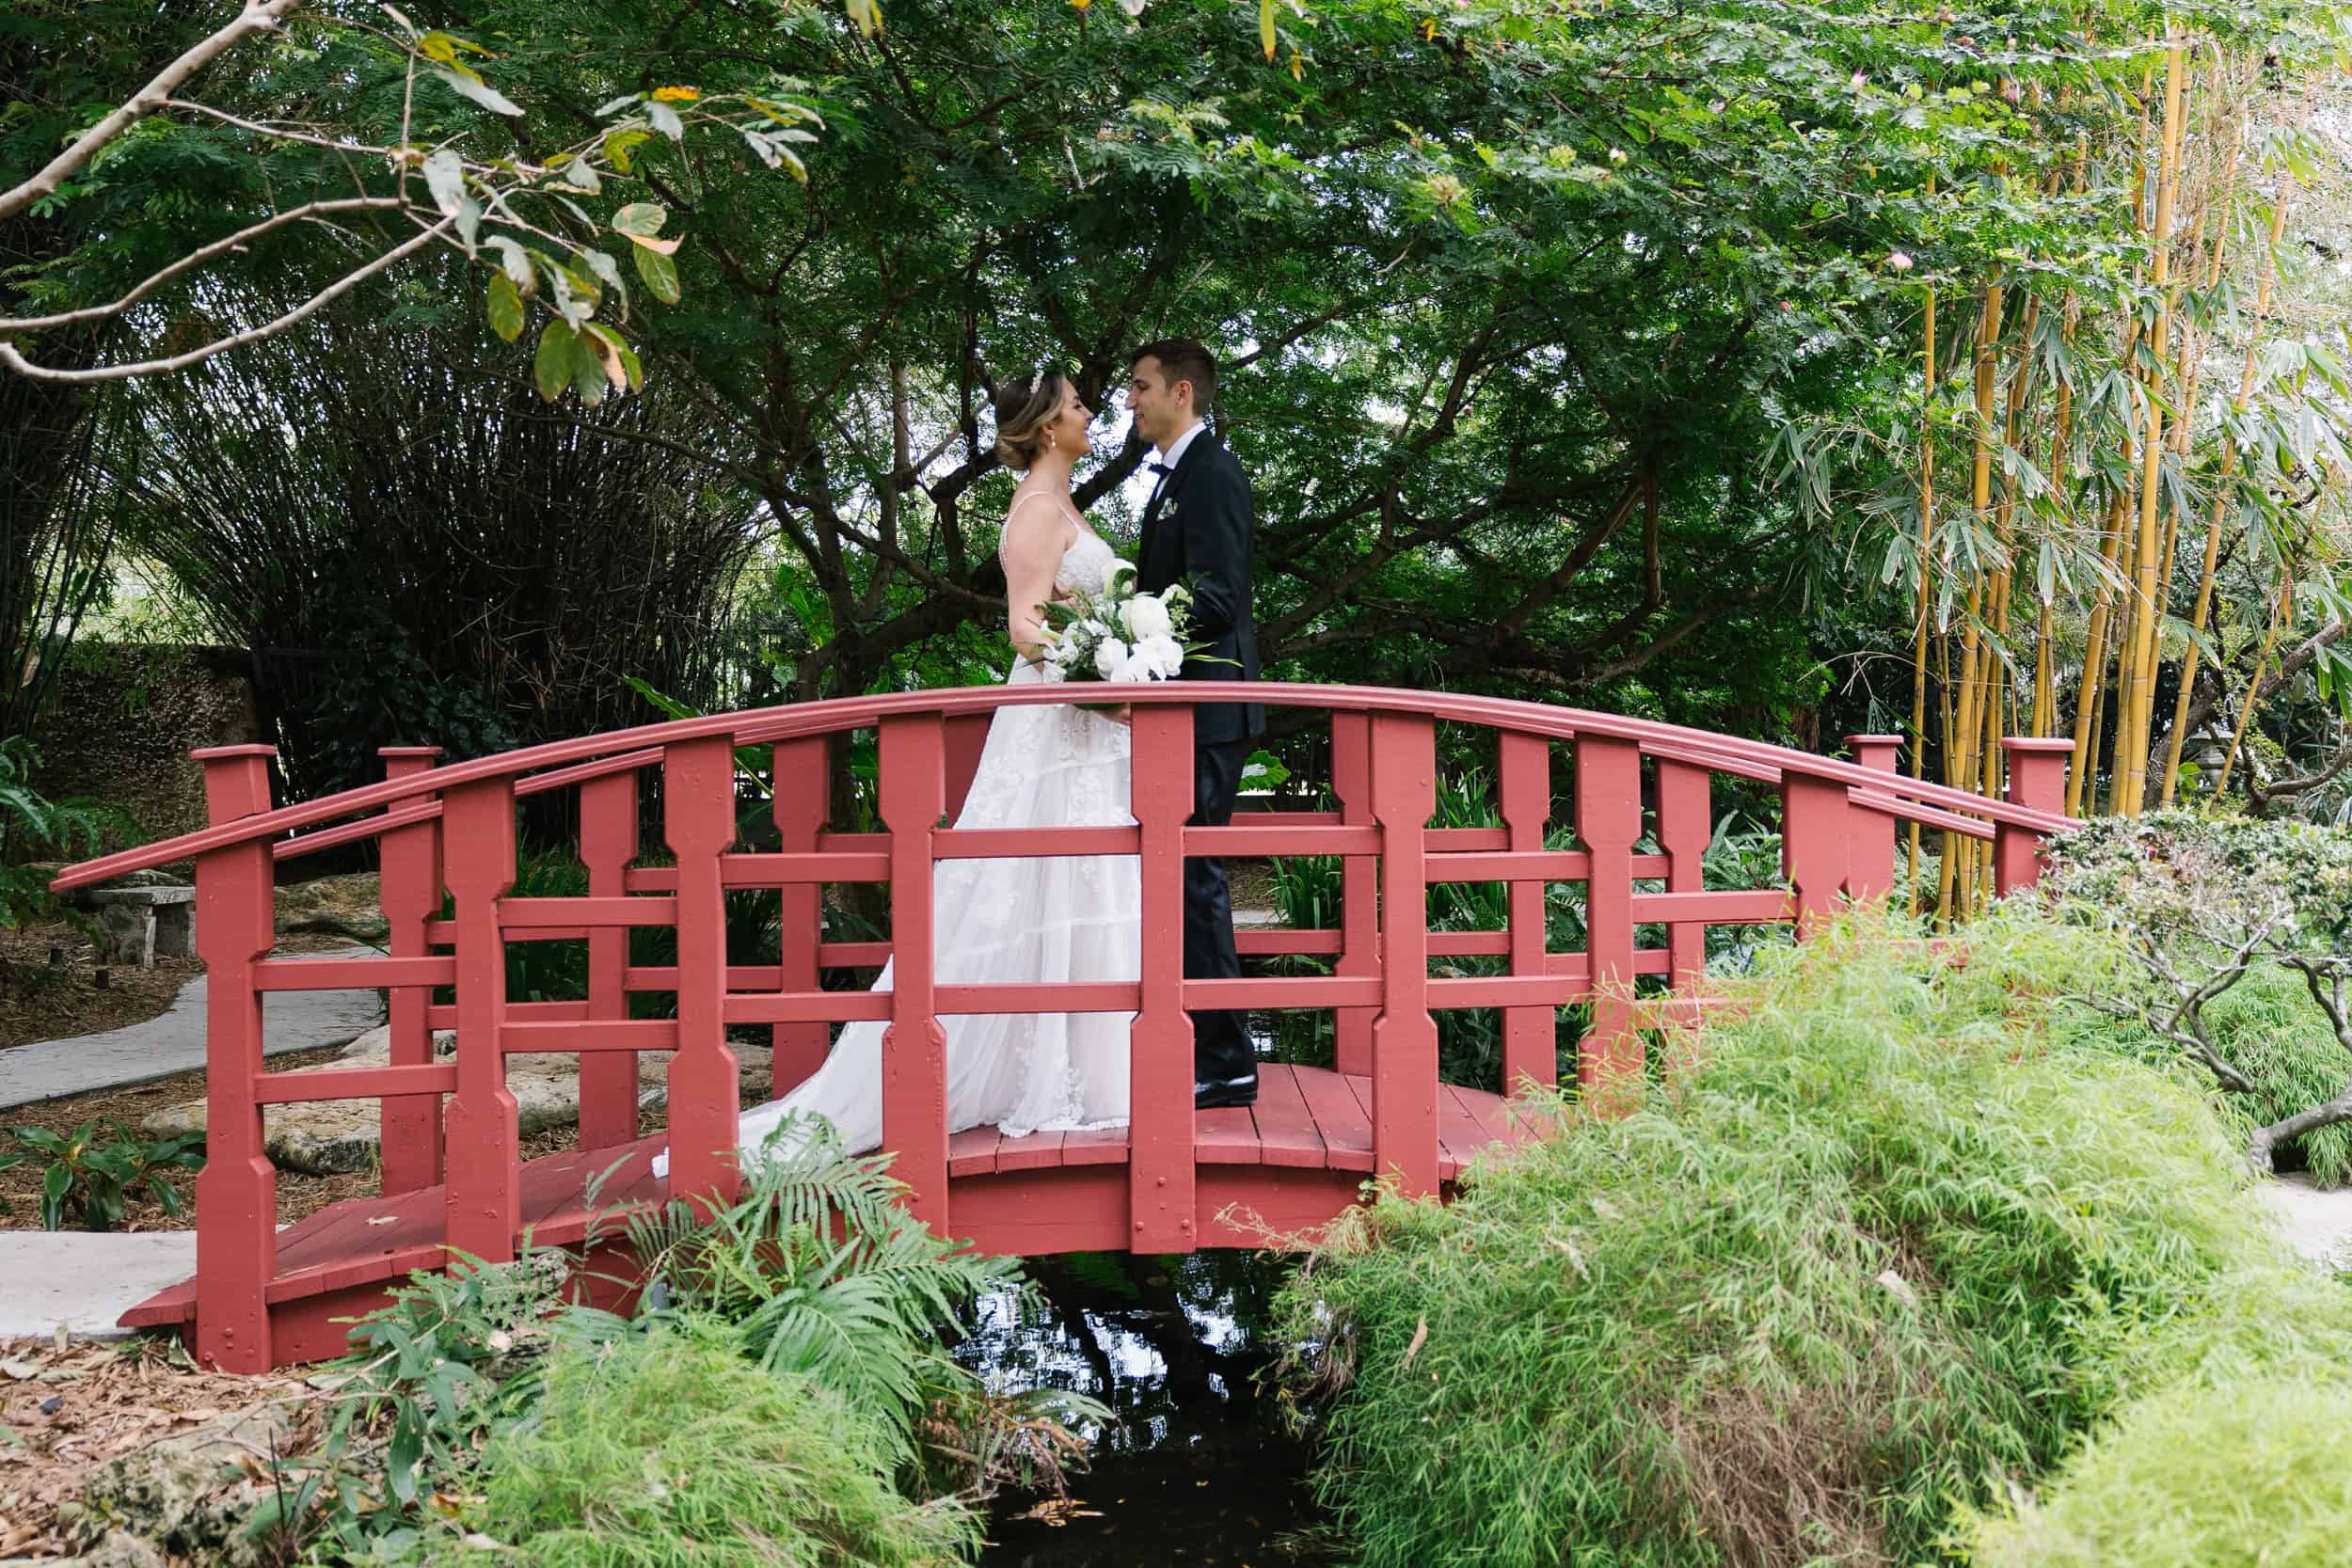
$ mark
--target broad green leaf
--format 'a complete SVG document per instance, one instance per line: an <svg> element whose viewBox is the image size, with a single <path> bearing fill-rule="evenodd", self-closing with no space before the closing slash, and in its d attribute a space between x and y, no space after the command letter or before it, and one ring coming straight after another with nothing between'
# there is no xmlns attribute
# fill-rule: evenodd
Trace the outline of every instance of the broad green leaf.
<svg viewBox="0 0 2352 1568"><path fill-rule="evenodd" d="M512 117L519 117L523 111L503 95L475 76L452 69L444 69L432 73L453 90L491 112Z"/></svg>
<svg viewBox="0 0 2352 1568"><path fill-rule="evenodd" d="M615 260L608 253L593 248L584 248L580 253L580 260L593 275L619 296L621 319L627 320L628 306L628 292Z"/></svg>
<svg viewBox="0 0 2352 1568"><path fill-rule="evenodd" d="M658 234L666 221L667 210L659 203L638 202L626 205L612 214L611 225L616 231L632 236L652 236Z"/></svg>
<svg viewBox="0 0 2352 1568"><path fill-rule="evenodd" d="M644 106L648 123L657 131L675 141L682 139L685 122L670 103L649 100Z"/></svg>
<svg viewBox="0 0 2352 1568"><path fill-rule="evenodd" d="M664 303L676 304L681 296L679 277L675 263L669 255L639 244L632 246L637 272L650 292Z"/></svg>
<svg viewBox="0 0 2352 1568"><path fill-rule="evenodd" d="M565 182L575 188L593 195L601 192L601 181L596 169L584 154L572 158L563 174Z"/></svg>
<svg viewBox="0 0 2352 1568"><path fill-rule="evenodd" d="M625 345L617 333L602 324L589 323L583 340L596 360L597 368L613 388L625 391L630 389L629 377L620 354Z"/></svg>
<svg viewBox="0 0 2352 1568"><path fill-rule="evenodd" d="M578 342L578 333L564 320L551 320L543 331L534 358L534 384L542 398L550 403L559 401L564 389L573 382L572 356Z"/></svg>
<svg viewBox="0 0 2352 1568"><path fill-rule="evenodd" d="M631 156L635 148L653 139L651 132L641 129L622 129L611 133L603 139L602 150L614 169L625 175L632 171Z"/></svg>
<svg viewBox="0 0 2352 1568"><path fill-rule="evenodd" d="M532 262L532 251L509 236L492 235L484 242L501 253L503 272L522 297L531 297L536 291L536 279Z"/></svg>
<svg viewBox="0 0 2352 1568"><path fill-rule="evenodd" d="M637 104L640 101L640 94L630 94L610 100L594 111L596 119L609 119L613 115Z"/></svg>
<svg viewBox="0 0 2352 1568"><path fill-rule="evenodd" d="M503 341L512 342L517 340L525 324L525 313L521 298L511 277L504 271L492 275L487 287L486 305L489 323L493 331Z"/></svg>
<svg viewBox="0 0 2352 1568"><path fill-rule="evenodd" d="M1277 34L1275 11L1276 0L1260 0L1259 32L1262 44L1267 62L1274 61L1277 50Z"/></svg>
<svg viewBox="0 0 2352 1568"><path fill-rule="evenodd" d="M466 195L467 180L461 157L454 150L444 148L435 151L425 160L421 171L436 205L444 216L455 216Z"/></svg>

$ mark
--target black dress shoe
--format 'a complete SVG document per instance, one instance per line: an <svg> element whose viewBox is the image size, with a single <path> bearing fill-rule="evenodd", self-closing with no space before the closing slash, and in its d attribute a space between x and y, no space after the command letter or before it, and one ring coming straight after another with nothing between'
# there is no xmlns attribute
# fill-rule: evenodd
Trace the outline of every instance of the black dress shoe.
<svg viewBox="0 0 2352 1568"><path fill-rule="evenodd" d="M1232 1107L1245 1107L1254 1103L1259 1088L1255 1072L1231 1079L1197 1081L1195 1086L1195 1109Z"/></svg>

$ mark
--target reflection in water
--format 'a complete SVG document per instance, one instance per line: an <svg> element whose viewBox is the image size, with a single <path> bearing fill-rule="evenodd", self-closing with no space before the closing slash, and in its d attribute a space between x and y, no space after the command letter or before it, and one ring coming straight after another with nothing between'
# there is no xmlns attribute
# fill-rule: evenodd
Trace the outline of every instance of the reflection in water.
<svg viewBox="0 0 2352 1568"><path fill-rule="evenodd" d="M1114 1412L1107 1429L1092 1433L1092 1469L1073 1479L1069 1508L1041 1507L1039 1497L1007 1495L997 1500L982 1563L992 1568L1066 1568L1079 1564L1131 1564L1137 1568L1300 1564L1324 1561L1298 1537L1316 1523L1306 1476L1310 1443L1286 1430L1267 1374L1277 1353L1264 1335L1265 1306L1290 1267L1283 1261L1220 1250L1167 1259L1095 1253L1030 1260L1033 1299L1002 1292L982 1302L976 1329L956 1353L1001 1393L1048 1386L1089 1393Z"/></svg>

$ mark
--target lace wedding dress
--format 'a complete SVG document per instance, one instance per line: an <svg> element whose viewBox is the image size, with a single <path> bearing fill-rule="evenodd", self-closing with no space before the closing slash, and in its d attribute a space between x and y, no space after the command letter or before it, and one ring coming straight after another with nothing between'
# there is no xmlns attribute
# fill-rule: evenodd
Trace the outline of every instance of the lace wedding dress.
<svg viewBox="0 0 2352 1568"><path fill-rule="evenodd" d="M934 975L939 984L1136 980L1140 974L1140 866L1132 855L944 860L934 869ZM1124 1126L1129 1113L1131 1013L945 1015L949 1131L996 1124L1007 1136ZM995 713L957 829L1129 825L1131 734L1125 725L1071 705L1006 705ZM847 1023L820 1069L785 1096L742 1114L738 1137L746 1168L778 1147L770 1141L788 1116L818 1116L830 1123L849 1153L876 1148L882 1143L881 1050L886 1022ZM1115 556L1101 537L1083 530L1063 555L1055 581L1064 591L1102 592ZM1009 673L1008 685L1045 681L1044 669L1022 659ZM892 990L892 964L884 968L873 989ZM655 1161L656 1175L667 1175L666 1152Z"/></svg>

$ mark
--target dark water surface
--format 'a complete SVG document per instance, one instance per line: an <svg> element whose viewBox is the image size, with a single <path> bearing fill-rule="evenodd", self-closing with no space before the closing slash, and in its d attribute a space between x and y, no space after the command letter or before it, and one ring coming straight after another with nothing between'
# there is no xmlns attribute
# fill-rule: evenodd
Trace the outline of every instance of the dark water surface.
<svg viewBox="0 0 2352 1568"><path fill-rule="evenodd" d="M1112 1407L1111 1425L1094 1433L1091 1466L1071 1480L1069 1502L1007 1493L996 1500L981 1561L988 1568L1065 1568L1100 1563L1152 1568L1322 1568L1336 1560L1312 1534L1320 1521L1305 1481L1311 1455L1311 1438L1288 1431L1268 1371L1278 1351L1264 1333L1265 1305L1287 1274L1288 1263L1241 1253L1216 1250L1176 1259L1094 1254L1030 1261L1040 1298L1026 1305L1009 1293L983 1302L977 1331L956 1353L1001 1392L1051 1386L1086 1393Z"/></svg>

